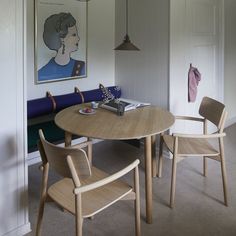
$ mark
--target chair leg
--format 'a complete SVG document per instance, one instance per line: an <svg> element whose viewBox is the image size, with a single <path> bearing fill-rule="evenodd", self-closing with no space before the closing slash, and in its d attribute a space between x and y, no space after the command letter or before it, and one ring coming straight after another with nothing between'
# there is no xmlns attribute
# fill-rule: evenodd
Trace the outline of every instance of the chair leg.
<svg viewBox="0 0 236 236"><path fill-rule="evenodd" d="M42 221L44 212L44 208L47 196L47 185L48 177L49 165L48 162L45 166L44 164L43 171L42 184L42 188L40 196L40 200L38 216L37 220L36 229L36 236L40 236L41 235Z"/></svg>
<svg viewBox="0 0 236 236"><path fill-rule="evenodd" d="M41 197L39 206L39 210L38 215L36 227L36 236L40 236L41 235L42 227L42 222L44 211L45 202L45 198L43 197Z"/></svg>
<svg viewBox="0 0 236 236"><path fill-rule="evenodd" d="M207 157L203 157L203 176L206 177L207 175Z"/></svg>
<svg viewBox="0 0 236 236"><path fill-rule="evenodd" d="M226 206L228 206L228 202L227 191L227 179L226 174L225 161L223 160L221 160L221 164L222 178L223 185L224 197L224 202Z"/></svg>
<svg viewBox="0 0 236 236"><path fill-rule="evenodd" d="M162 169L163 153L163 142L164 144L163 136L163 132L160 136L159 151L158 167L158 174L157 174L160 179L162 175Z"/></svg>
<svg viewBox="0 0 236 236"><path fill-rule="evenodd" d="M82 194L79 194L75 196L75 209L76 213L75 216L76 232L76 236L82 236L82 230L83 222L82 211L82 207L81 200L82 202L81 195Z"/></svg>
<svg viewBox="0 0 236 236"><path fill-rule="evenodd" d="M227 207L228 205L228 201L227 186L227 181L226 168L225 163L224 150L223 139L220 139L220 145L221 161L221 165L222 179L223 185L224 199L224 203Z"/></svg>
<svg viewBox="0 0 236 236"><path fill-rule="evenodd" d="M204 155L203 160L203 176L206 177L207 175L207 159ZM205 136L208 132L207 123L207 119L204 119L203 128L203 134L205 134Z"/></svg>
<svg viewBox="0 0 236 236"><path fill-rule="evenodd" d="M177 160L177 156L175 155L173 155L172 166L172 170L171 185L170 201L170 207L173 208L174 206L175 195L176 179L176 170Z"/></svg>
<svg viewBox="0 0 236 236"><path fill-rule="evenodd" d="M135 234L136 236L140 236L141 234L141 230L140 213L140 198L139 181L139 174L138 167L135 168L134 182L135 196L136 194L135 203Z"/></svg>
<svg viewBox="0 0 236 236"><path fill-rule="evenodd" d="M65 147L67 147L71 146L72 138L72 134L68 132L65 132Z"/></svg>

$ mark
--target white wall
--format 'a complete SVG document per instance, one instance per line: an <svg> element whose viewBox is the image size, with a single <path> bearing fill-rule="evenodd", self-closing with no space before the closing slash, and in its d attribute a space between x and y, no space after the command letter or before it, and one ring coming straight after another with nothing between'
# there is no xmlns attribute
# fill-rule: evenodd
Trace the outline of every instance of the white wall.
<svg viewBox="0 0 236 236"><path fill-rule="evenodd" d="M224 82L222 69L223 65L222 61L223 53L223 45L222 40L223 36L222 32L223 20L222 15L223 9L221 0L214 1L210 0L171 0L170 7L170 85L169 83L170 95L170 111L176 115L199 116L199 107L203 97L208 96L216 99L221 100L223 96L223 89L222 85ZM188 101L188 72L191 62L194 67L197 67L202 76L197 89L197 96L195 101L190 103ZM191 122L184 122L176 122L176 124L172 131L177 132L183 131L195 133L197 132L202 133L202 126Z"/></svg>
<svg viewBox="0 0 236 236"><path fill-rule="evenodd" d="M82 79L70 80L59 82L49 83L37 85L34 82L34 17L34 9L32 0L27 0L27 77L27 98L28 100L45 96L46 91L50 91L54 95L69 93L73 92L75 85L82 91L97 88L99 83L103 83L105 85L110 86L115 84L114 73L115 64L114 61L114 32L115 18L114 14L115 8L115 0L109 0L89 1L88 6L88 77Z"/></svg>
<svg viewBox="0 0 236 236"><path fill-rule="evenodd" d="M164 107L168 107L168 69L169 27L169 1L165 0L149 0L145 1L139 0L129 0L129 34L133 43L141 49L141 52L121 52L117 51L115 55L115 78L116 84L122 86L123 96L145 101L149 101L153 103ZM224 100L229 114L228 119L235 123L236 119L235 92L236 84L235 73L236 51L236 29L235 25L236 19L236 0L225 0L225 67ZM125 4L124 0L116 1L116 38L115 36L116 45L120 44L125 33Z"/></svg>
<svg viewBox="0 0 236 236"><path fill-rule="evenodd" d="M226 107L229 113L228 117L231 122L236 122L236 107L235 103L236 95L235 91L236 89L236 76L235 72L236 62L236 29L235 25L236 21L236 1L234 0L225 0L225 93L225 101Z"/></svg>
<svg viewBox="0 0 236 236"><path fill-rule="evenodd" d="M0 43L1 47L0 60L1 82L0 93L0 105L1 109L0 124L1 124L0 131L0 180L0 235L8 236L23 235L30 230L30 226L28 220L27 186L28 182L27 169L25 158L26 152L24 141L24 132L25 128L24 123L24 74L23 67L24 69L23 56L24 30L23 26L24 22L23 14L24 0L0 0L0 7L1 22L0 27Z"/></svg>
<svg viewBox="0 0 236 236"><path fill-rule="evenodd" d="M129 34L132 42L142 50L140 52L116 51L115 60L115 78L116 84L121 86L122 92L125 97L148 102L168 109L168 60L169 38L169 1L165 0L129 0ZM125 34L125 0L116 1L116 45L119 45L122 41Z"/></svg>

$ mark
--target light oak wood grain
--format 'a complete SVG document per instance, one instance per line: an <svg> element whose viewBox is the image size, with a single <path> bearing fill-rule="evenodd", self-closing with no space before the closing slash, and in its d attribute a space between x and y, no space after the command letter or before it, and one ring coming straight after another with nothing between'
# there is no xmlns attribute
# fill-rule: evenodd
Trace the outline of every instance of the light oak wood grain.
<svg viewBox="0 0 236 236"><path fill-rule="evenodd" d="M155 135L167 130L174 124L175 118L170 112L154 106L148 106L125 112L123 116L117 116L117 114L108 110L99 107L94 115L84 115L79 113L79 110L89 105L87 104L82 104L67 108L58 113L55 118L55 123L62 129L66 131L67 147L71 142L71 134L75 134L81 136L98 139L111 140L121 140L145 138L145 174L146 208L146 219L147 223L152 223L152 176L156 175L156 166L154 166L156 162L155 153Z"/></svg>
<svg viewBox="0 0 236 236"><path fill-rule="evenodd" d="M40 140L38 146L42 159L43 163L41 168L43 172L39 211L37 222L36 234L37 236L41 235L42 221L46 199L49 198L61 207L71 213L75 215L76 236L82 236L82 228L84 218L90 218L120 200L133 200L135 208L135 236L141 236L140 213L139 179L138 166L140 161L136 160L126 167L112 175L109 175L102 171L92 166L86 152L82 148L92 145L90 141L71 147L62 147L52 144L45 140L42 130L39 131ZM48 185L48 177L49 167L53 169L64 178L49 186ZM134 180L133 187L118 179L132 171L134 172ZM91 154L91 151L88 147L87 151Z"/></svg>
<svg viewBox="0 0 236 236"><path fill-rule="evenodd" d="M161 177L162 171L162 154L163 144L165 144L170 152L173 154L172 167L171 187L170 194L170 207L173 208L174 206L175 194L176 178L177 158L192 156L196 156L203 157L203 175L207 177L207 158L209 158L220 162L221 166L222 177L224 197L224 202L226 206L228 205L227 188L227 181L225 164L224 149L223 138L226 134L223 131L227 113L225 110L225 105L213 99L208 97L204 97L202 101L199 110L199 114L204 118L200 118L181 116L176 118L181 119L202 122L203 126L203 134L186 134L176 133L169 135L162 134L160 144L159 161L158 172L158 176ZM207 134L207 123L208 121L212 122L217 128L217 132L213 134ZM217 149L212 146L208 141L212 139L218 139L219 145Z"/></svg>
<svg viewBox="0 0 236 236"><path fill-rule="evenodd" d="M131 111L125 112L124 116L117 116L116 113L110 111L102 108L96 109L96 114L92 115L84 115L79 113L79 110L87 105L77 105L65 109L57 114L55 118L55 122L57 126L66 131L70 133L92 138L103 139L117 140L132 139L137 139L157 134L166 130L173 125L174 121L174 116L169 112L165 110L153 106L149 106L136 109Z"/></svg>

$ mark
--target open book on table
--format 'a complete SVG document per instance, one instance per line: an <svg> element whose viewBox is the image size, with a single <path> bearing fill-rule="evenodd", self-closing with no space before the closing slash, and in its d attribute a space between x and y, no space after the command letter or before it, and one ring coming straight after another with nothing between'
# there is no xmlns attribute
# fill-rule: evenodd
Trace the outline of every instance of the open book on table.
<svg viewBox="0 0 236 236"><path fill-rule="evenodd" d="M129 99L121 98L117 100L112 100L108 102L101 105L101 107L102 107L109 110L114 111L116 112L118 109L118 102L123 103L124 107L124 111L127 111L135 109L141 107L150 105L150 103L145 103Z"/></svg>

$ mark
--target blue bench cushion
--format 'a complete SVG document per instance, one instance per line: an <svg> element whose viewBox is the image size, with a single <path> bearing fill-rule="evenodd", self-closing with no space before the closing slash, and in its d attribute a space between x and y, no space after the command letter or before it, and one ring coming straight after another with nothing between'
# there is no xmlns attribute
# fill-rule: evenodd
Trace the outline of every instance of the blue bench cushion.
<svg viewBox="0 0 236 236"><path fill-rule="evenodd" d="M74 92L76 93L64 94L66 95L53 96L53 98L55 102L56 106L55 111L57 112L67 107L74 105L83 103L82 97L81 97L80 93L78 93Z"/></svg>
<svg viewBox="0 0 236 236"><path fill-rule="evenodd" d="M84 100L85 104L87 102L96 101L100 101L104 100L106 95L105 95L103 91L99 88L100 89L96 89L82 92L83 98L84 96ZM107 87L108 91L112 94L113 94L115 98L120 98L121 94L121 89L117 86L110 86L112 87Z"/></svg>
<svg viewBox="0 0 236 236"><path fill-rule="evenodd" d="M43 129L46 138L51 142L62 142L64 139L64 131L58 128L55 124L53 120L43 121L42 116L47 115L54 114L67 107L78 104L86 102L96 101L100 101L105 100L107 95L104 91L104 87L102 88L86 91L81 92L76 88L74 93L67 94L55 96L52 96L48 91L47 96L48 97L31 100L27 101L27 116L29 120L33 119L34 122L29 122L27 127L28 139L28 152L31 152L37 150L38 132L39 129ZM121 89L116 86L106 87L107 92L111 93L115 98L119 98L121 95ZM37 118L35 123L35 119L32 118ZM77 138L74 135L73 138Z"/></svg>
<svg viewBox="0 0 236 236"><path fill-rule="evenodd" d="M52 113L54 108L53 103L50 97L44 97L46 98L41 98L27 101L27 118L30 119L36 117L41 116Z"/></svg>
<svg viewBox="0 0 236 236"><path fill-rule="evenodd" d="M46 96L48 97L31 100L30 99L27 103L27 118L30 119L37 117L38 117L49 114L55 112L57 112L67 107L85 102L98 101L104 100L106 95L105 95L103 90L99 88L100 89L96 89L87 91L78 92L76 91L73 93L55 96L50 95ZM113 94L115 98L119 98L121 95L121 89L117 86L109 86L111 87L107 87L108 91Z"/></svg>

